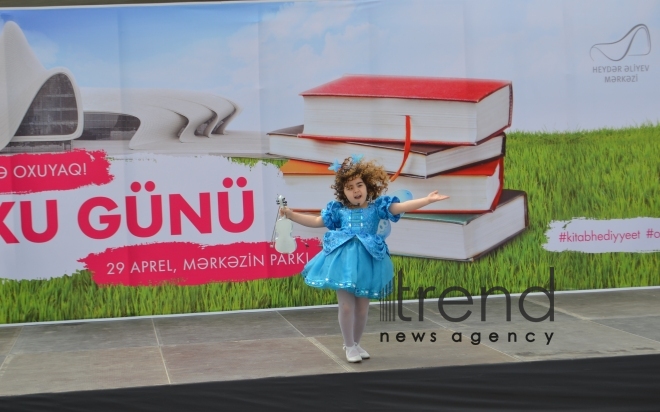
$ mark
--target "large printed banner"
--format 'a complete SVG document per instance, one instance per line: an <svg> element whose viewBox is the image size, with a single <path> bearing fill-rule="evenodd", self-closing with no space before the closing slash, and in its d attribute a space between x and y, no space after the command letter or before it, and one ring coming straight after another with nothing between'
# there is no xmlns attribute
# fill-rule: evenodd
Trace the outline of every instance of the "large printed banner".
<svg viewBox="0 0 660 412"><path fill-rule="evenodd" d="M3 221L0 232L3 243L3 273L17 273L22 278L38 278L44 275L57 276L82 268L91 269L98 284L150 285L168 281L180 284L197 284L215 281L237 281L287 276L300 272L305 262L319 251L318 241L313 248L308 242L294 253L283 255L270 246L271 231L276 213L276 185L265 183L263 176L278 174L277 167L261 165L247 167L218 156L116 155L110 159L104 151L75 150L67 153L19 154L0 157L2 170L8 170L6 193L30 194L27 196L4 196L0 211Z"/></svg>
<svg viewBox="0 0 660 412"><path fill-rule="evenodd" d="M660 2L656 1L424 1L234 2L145 6L0 9L0 278L14 281L57 278L87 270L97 286L197 285L292 277L319 252L325 230L295 226L296 252L279 254L270 244L277 215L276 196L284 194L293 208L316 212L333 198L331 164L357 154L377 159L392 174L402 172L387 192L418 197L436 189L450 197L445 209L429 209L405 216L386 240L398 266L424 268L429 283L438 280L438 261L471 261L447 270L463 279L476 263L485 274L564 265L566 271L620 275L635 266L656 269L660 238L657 177L660 63L656 46L660 29ZM614 254L605 267L584 262L583 254ZM589 283L580 279L566 288L618 286L609 279ZM343 96L340 103L314 106L328 89ZM656 282L643 275L626 286ZM635 258L638 253L643 263L616 263ZM379 86L381 95L367 94Z"/></svg>

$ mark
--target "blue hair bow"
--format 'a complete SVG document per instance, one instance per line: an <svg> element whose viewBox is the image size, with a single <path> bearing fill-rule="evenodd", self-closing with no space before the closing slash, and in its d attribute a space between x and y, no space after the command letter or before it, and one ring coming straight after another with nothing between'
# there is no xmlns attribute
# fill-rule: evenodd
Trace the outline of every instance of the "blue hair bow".
<svg viewBox="0 0 660 412"><path fill-rule="evenodd" d="M341 169L342 165L336 158L333 163L328 167L328 170L332 170L336 173ZM360 162L364 155L360 154L352 154L351 156L352 164L351 162L352 165Z"/></svg>
<svg viewBox="0 0 660 412"><path fill-rule="evenodd" d="M336 174L341 167L341 164L337 161L339 160L335 160L333 164L329 167L328 168L328 169L334 171Z"/></svg>

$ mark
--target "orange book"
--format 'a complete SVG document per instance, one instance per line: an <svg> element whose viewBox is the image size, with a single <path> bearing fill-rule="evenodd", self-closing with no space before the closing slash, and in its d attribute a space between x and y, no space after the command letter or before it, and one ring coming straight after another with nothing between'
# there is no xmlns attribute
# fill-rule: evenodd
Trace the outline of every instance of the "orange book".
<svg viewBox="0 0 660 412"><path fill-rule="evenodd" d="M387 194L392 194L398 191L409 191L413 198L424 197L436 189L441 194L449 196L448 199L428 205L412 213L482 213L494 210L501 194L503 183L503 157L494 160L453 171L439 174L425 179L405 176L399 176L394 182L390 182ZM294 160L290 160L280 168L286 185L283 193L292 209L300 211L318 211L324 208L329 201L333 199L333 190L329 188L333 184L335 173L325 164Z"/></svg>

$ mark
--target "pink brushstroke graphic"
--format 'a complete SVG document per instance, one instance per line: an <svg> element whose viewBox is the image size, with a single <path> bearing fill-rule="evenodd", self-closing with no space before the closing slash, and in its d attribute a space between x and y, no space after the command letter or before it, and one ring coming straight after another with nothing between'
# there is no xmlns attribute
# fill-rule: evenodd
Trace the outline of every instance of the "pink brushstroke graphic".
<svg viewBox="0 0 660 412"><path fill-rule="evenodd" d="M103 150L95 151L76 150L65 153L20 154L0 156L0 194L24 194L48 191L57 191L70 190L92 185L102 185L110 183L114 177L109 172L110 164Z"/></svg>
<svg viewBox="0 0 660 412"><path fill-rule="evenodd" d="M281 254L271 247L269 242L237 243L207 246L186 242L172 242L127 246L111 249L79 259L93 275L93 280L100 285L114 285L143 286L170 283L180 285L197 285L215 282L239 282L260 279L288 277L300 273L307 262L321 251L321 242L317 239L303 239L297 238L297 250L291 254Z"/></svg>

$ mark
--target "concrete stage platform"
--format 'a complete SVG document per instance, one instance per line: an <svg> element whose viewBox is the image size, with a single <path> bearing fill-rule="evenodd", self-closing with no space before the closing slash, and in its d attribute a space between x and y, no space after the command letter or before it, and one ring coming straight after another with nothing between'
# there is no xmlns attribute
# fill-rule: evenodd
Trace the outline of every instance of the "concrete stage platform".
<svg viewBox="0 0 660 412"><path fill-rule="evenodd" d="M148 386L272 377L450 366L652 354L660 354L660 288L635 289L555 293L554 321L531 322L522 315L518 306L519 296L511 296L511 322L505 321L506 302L503 296L491 296L487 299L485 323L480 320L480 299L475 298L472 306L457 305L445 306L448 315L458 317L470 309L473 313L463 322L451 323L439 314L437 300L427 300L423 307L423 320L419 321L418 301L403 303L402 313L412 321L380 321L379 303L372 304L366 332L361 344L373 357L358 364L347 364L343 351L336 306L293 309L70 322L30 325L0 325L0 396ZM524 306L526 313L538 319L548 312L549 299L543 294L527 296ZM499 335L496 343L489 340L491 333ZM455 332L461 332L462 342L453 342L459 337Z"/></svg>

